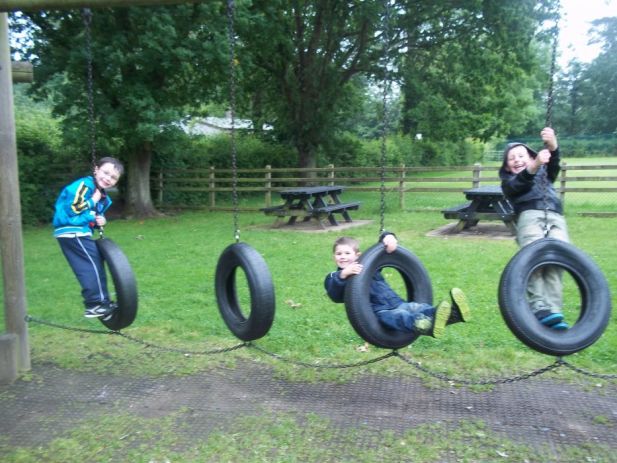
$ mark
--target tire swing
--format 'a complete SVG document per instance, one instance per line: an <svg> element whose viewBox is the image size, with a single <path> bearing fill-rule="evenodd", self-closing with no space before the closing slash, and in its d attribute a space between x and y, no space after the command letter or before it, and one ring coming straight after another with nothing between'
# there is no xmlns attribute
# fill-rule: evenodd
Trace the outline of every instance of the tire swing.
<svg viewBox="0 0 617 463"><path fill-rule="evenodd" d="M378 320L370 305L369 290L373 276L376 272L384 268L393 268L399 272L405 284L407 295L406 300L432 304L432 287L429 275L422 263L415 255L405 248L398 246L396 251L390 254L386 252L383 245L379 243L371 247L361 255L359 261L363 266L363 271L349 280L345 289L345 305L348 318L355 331L367 342L378 347L396 349L404 347L414 342L419 335L415 333L398 331L387 328Z"/></svg>
<svg viewBox="0 0 617 463"><path fill-rule="evenodd" d="M399 349L412 343L419 337L417 333L393 330L384 326L377 318L371 306L370 301L369 291L374 274L384 268L392 268L398 271L404 282L407 295L406 300L432 304L432 285L428 272L417 256L399 245L394 253L388 254L380 242L361 254L359 261L363 266L363 270L360 274L352 276L346 286L344 299L347 316L352 326L358 335L367 342L377 347L393 349ZM380 165L381 169L380 208L380 234L384 232L385 208L385 178L387 119L387 101L390 85L390 79L386 78L383 88L382 103L382 129ZM384 37L386 50L389 50L389 7L386 1L385 10L385 16L386 24Z"/></svg>
<svg viewBox="0 0 617 463"><path fill-rule="evenodd" d="M539 240L529 243L518 251L504 269L499 284L498 297L501 314L509 328L517 338L529 347L541 353L557 356L571 355L593 344L603 333L609 321L611 309L611 297L607 281L599 268L589 256L569 243L549 237L548 213L545 209L545 236ZM554 330L541 324L533 314L527 298L527 289L530 277L535 272L551 266L558 267L569 273L576 283L581 300L579 315L574 325L566 330ZM547 101L546 126L551 127L553 95L553 78L557 51L558 35L558 26L556 24L552 54L551 77Z"/></svg>
<svg viewBox="0 0 617 463"><path fill-rule="evenodd" d="M118 246L111 239L100 237L96 242L97 247L112 278L115 290L117 307L112 314L111 318L104 320L105 317L99 318L104 325L111 330L117 331L127 327L135 320L137 314L138 300L137 286L135 277L127 258Z"/></svg>
<svg viewBox="0 0 617 463"><path fill-rule="evenodd" d="M246 342L258 339L267 334L273 323L275 310L275 294L271 275L266 263L261 255L249 245L239 241L238 213L237 174L237 156L235 140L235 94L236 80L235 55L234 10L233 0L228 0L227 5L229 41L230 45L230 67L231 149L233 180L234 234L236 242L227 247L220 256L217 264L215 278L215 290L220 313L227 326L234 335ZM238 295L238 286L237 282L238 268L243 271L249 288L250 302L250 313L246 316L246 310L242 309Z"/></svg>
<svg viewBox="0 0 617 463"><path fill-rule="evenodd" d="M110 330L118 331L131 325L136 318L138 305L138 297L136 280L132 269L125 255L118 246L112 240L103 237L103 228L100 228L99 237L95 242L98 250L112 279L115 291L117 308L112 313L111 317L105 320L106 316L98 319ZM92 56L91 25L92 14L90 9L83 9L83 15L86 37L87 76L88 86L89 121L92 165L96 166L96 137L93 89Z"/></svg>

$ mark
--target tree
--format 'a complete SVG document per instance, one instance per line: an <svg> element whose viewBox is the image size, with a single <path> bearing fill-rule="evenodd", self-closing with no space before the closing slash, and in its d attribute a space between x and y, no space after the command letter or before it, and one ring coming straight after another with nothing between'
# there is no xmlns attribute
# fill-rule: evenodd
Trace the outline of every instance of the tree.
<svg viewBox="0 0 617 463"><path fill-rule="evenodd" d="M403 99L403 132L413 135L418 132L437 140L458 140L470 137L486 140L497 134L502 134L521 129L536 111L534 100L538 95L538 70L536 38L543 20L547 19L554 4L553 0L539 2L528 0L516 2L489 1L474 1L429 2L422 0L403 1L398 19L402 33L399 39L403 46L398 65Z"/></svg>
<svg viewBox="0 0 617 463"><path fill-rule="evenodd" d="M213 1L172 7L136 7L96 10L91 21L91 46L93 58L93 87L98 151L118 156L127 163L126 213L140 217L152 215L156 212L150 196L150 168L157 144L180 119L215 95L220 85L226 82L225 74L228 64L228 54L224 2ZM35 13L29 16L35 27L32 37L33 45L28 52L35 65L36 92L41 96L51 96L54 106L54 114L62 115L67 138L81 141L81 146L88 147L88 112L85 27L81 15L75 11Z"/></svg>

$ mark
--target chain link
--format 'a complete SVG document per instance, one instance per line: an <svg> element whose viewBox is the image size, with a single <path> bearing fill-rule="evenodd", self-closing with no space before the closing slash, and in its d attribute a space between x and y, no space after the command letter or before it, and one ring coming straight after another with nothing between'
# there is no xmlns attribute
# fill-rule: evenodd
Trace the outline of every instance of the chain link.
<svg viewBox="0 0 617 463"><path fill-rule="evenodd" d="M234 21L234 13L235 7L234 0L227 0L227 6L228 28L229 52L229 75L230 109L231 126L230 137L231 150L232 174L232 192L233 214L234 238L236 242L240 242L238 195L237 149L235 133L235 118L236 96L237 79L236 68L236 60L235 53L236 43Z"/></svg>
<svg viewBox="0 0 617 463"><path fill-rule="evenodd" d="M385 230L385 210L386 206L385 199L385 171L387 148L387 135L389 130L388 107L388 95L390 90L391 78L388 65L389 60L390 38L390 9L389 0L386 0L385 4L384 21L384 36L385 76L383 84L382 103L382 131L381 142L380 165L380 227L379 234L381 235Z"/></svg>
<svg viewBox="0 0 617 463"><path fill-rule="evenodd" d="M505 378L499 378L474 381L451 377L442 373L436 372L425 367L419 362L400 354L397 350L393 350L381 356L357 362L345 364L328 364L310 363L286 358L278 354L269 351L251 342L244 342L231 347L197 351L159 345L131 336L119 331L109 330L98 330L73 327L40 319L27 315L25 318L26 322L34 322L48 326L76 332L95 334L117 335L127 340L158 350L189 355L209 355L230 352L245 347L251 348L272 358L293 365L318 369L345 369L369 365L392 357L396 357L431 377L453 384L472 385L492 385L512 383L528 379L551 371L564 366L578 373L595 378L608 379L617 379L617 374L600 374L587 371L570 364L560 357L553 363L530 372Z"/></svg>
<svg viewBox="0 0 617 463"><path fill-rule="evenodd" d="M91 31L92 13L89 8L82 9L82 15L84 24L86 43L86 58L87 80L88 115L91 158L92 168L94 169L96 165L96 135L94 103L93 74L93 63L92 42Z"/></svg>
<svg viewBox="0 0 617 463"><path fill-rule="evenodd" d="M265 349L251 343L247 345L253 348L264 354L283 362L300 366L321 369L344 369L367 365L381 361L396 355L395 351L390 352L382 356L359 362L347 364L320 364L314 363L314 364L285 358L278 354L270 352Z"/></svg>

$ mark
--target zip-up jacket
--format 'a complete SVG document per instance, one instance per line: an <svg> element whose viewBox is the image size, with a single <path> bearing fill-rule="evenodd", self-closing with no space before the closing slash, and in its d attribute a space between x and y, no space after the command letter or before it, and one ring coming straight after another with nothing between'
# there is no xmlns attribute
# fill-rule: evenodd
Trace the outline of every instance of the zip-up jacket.
<svg viewBox="0 0 617 463"><path fill-rule="evenodd" d="M547 209L563 215L563 209L561 201L554 188L553 183L556 179L560 170L560 158L559 147L555 151L551 151L551 157L549 163L543 166L534 174L529 173L526 168L517 174L510 173L502 166L499 172L502 183L502 190L504 194L511 202L517 215L526 210L543 210Z"/></svg>
<svg viewBox="0 0 617 463"><path fill-rule="evenodd" d="M96 189L93 176L86 176L75 181L64 188L58 197L55 204L55 211L53 219L54 235L55 237L66 234L77 234L81 236L87 236L91 235L96 223L95 220L97 215L103 215L112 203L111 199L101 189L102 195L98 203L94 203L92 196Z"/></svg>

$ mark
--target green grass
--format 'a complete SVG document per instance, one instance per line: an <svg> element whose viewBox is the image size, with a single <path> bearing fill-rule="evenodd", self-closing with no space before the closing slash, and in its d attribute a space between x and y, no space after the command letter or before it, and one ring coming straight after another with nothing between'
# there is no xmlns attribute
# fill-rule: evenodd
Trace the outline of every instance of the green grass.
<svg viewBox="0 0 617 463"><path fill-rule="evenodd" d="M185 436L192 418L189 410L183 410L157 420L140 418L127 414L86 421L78 428L44 446L31 449L15 448L5 454L6 461L17 463L31 463L43 461L50 463L68 463L122 461L137 463L158 462L211 462L278 463L309 462L364 463L373 462L396 463L404 461L429 463L442 461L475 462L509 461L578 463L584 461L606 463L614 461L610 448L599 445L562 448L557 460L554 450L547 445L535 448L508 440L492 432L481 420L468 420L445 424L421 425L401 434L368 428L342 429L324 418L311 414L299 418L290 414L273 414L265 412L257 416L247 416L230 423L221 423L218 430L211 433L203 441ZM96 435L90 431L94 428L98 429Z"/></svg>
<svg viewBox="0 0 617 463"><path fill-rule="evenodd" d="M343 305L330 302L323 288L324 275L333 269L331 246L338 233L306 233L269 228L274 220L259 213L242 213L239 218L241 238L262 254L271 272L276 292L276 315L271 331L255 344L292 361L281 363L252 348L214 355L186 355L149 348L121 337L79 333L31 323L29 333L34 361L53 362L68 368L107 371L112 370L137 375L186 374L223 364L232 365L241 357L272 363L279 375L302 380L324 379L345 380L368 371L383 374L401 370L416 374L413 368L393 358L360 368L326 370L296 366L293 362L341 364L360 362L388 352L371 346L367 353L356 350L363 342L349 325ZM138 282L140 303L137 320L123 332L133 337L158 346L195 351L232 347L241 342L229 331L219 315L214 290L214 275L218 257L227 245L234 243L232 214L228 212L189 212L146 221L126 220L111 221L105 233L118 244L129 258ZM496 299L500 273L517 250L514 240L463 239L427 237L426 233L447 223L439 212L396 212L396 195L389 195L385 227L396 232L401 244L414 252L423 262L431 277L435 302L447 296L449 288L459 286L466 292L473 308L473 322L450 326L443 340L421 337L403 352L439 372L470 380L515 375L550 364L555 359L532 351L515 338L503 322ZM48 228L25 229L24 236L28 312L31 316L82 329L103 329L103 324L83 318L79 287ZM608 218L587 218L571 215L568 219L573 243L590 255L602 269L613 289L617 282L617 249L612 244L616 220ZM617 323L613 320L602 337L593 345L567 359L576 366L600 373L617 372ZM360 239L365 248L375 243L379 230L379 203L374 194L353 193L364 205L352 215L356 219L370 219L374 222L345 232ZM560 376L567 378L581 377L560 368Z"/></svg>

